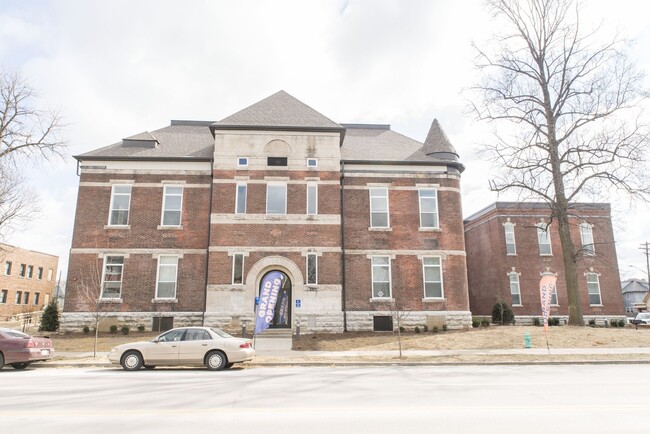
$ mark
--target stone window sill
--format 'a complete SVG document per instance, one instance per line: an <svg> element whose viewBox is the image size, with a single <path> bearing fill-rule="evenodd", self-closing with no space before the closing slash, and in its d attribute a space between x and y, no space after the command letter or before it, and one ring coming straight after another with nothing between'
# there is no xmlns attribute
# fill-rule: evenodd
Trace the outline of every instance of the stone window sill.
<svg viewBox="0 0 650 434"><path fill-rule="evenodd" d="M110 303L121 304L123 303L123 299L121 298L100 298L99 301L101 303Z"/></svg>
<svg viewBox="0 0 650 434"><path fill-rule="evenodd" d="M424 227L420 227L419 226L418 231L423 232L442 232L441 229L442 228Z"/></svg>
<svg viewBox="0 0 650 434"><path fill-rule="evenodd" d="M523 304L514 304L510 307L523 307Z"/></svg>
<svg viewBox="0 0 650 434"><path fill-rule="evenodd" d="M387 303L391 303L395 301L395 299L393 298L372 298L368 301L372 302Z"/></svg>
<svg viewBox="0 0 650 434"><path fill-rule="evenodd" d="M132 226L128 225L106 225L105 224L104 229L119 230L130 230Z"/></svg>
<svg viewBox="0 0 650 434"><path fill-rule="evenodd" d="M166 226L161 225L157 226L158 231L159 230L182 230L183 228L183 226Z"/></svg>
<svg viewBox="0 0 650 434"><path fill-rule="evenodd" d="M389 227L369 227L368 230L370 231L387 232L391 232L393 228Z"/></svg>
<svg viewBox="0 0 650 434"><path fill-rule="evenodd" d="M442 298L436 297L426 297L421 300L424 302L445 302L447 301L446 298L440 297Z"/></svg>
<svg viewBox="0 0 650 434"><path fill-rule="evenodd" d="M602 304L591 304L588 306L593 307L604 307L604 305Z"/></svg>
<svg viewBox="0 0 650 434"><path fill-rule="evenodd" d="M169 304L171 304L178 303L178 299L174 298L175 299L157 298L155 298L151 300L152 303Z"/></svg>

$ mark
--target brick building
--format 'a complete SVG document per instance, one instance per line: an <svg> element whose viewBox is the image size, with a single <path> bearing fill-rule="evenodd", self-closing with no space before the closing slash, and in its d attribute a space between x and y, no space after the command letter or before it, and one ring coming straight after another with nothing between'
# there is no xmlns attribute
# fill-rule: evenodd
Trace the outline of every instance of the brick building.
<svg viewBox="0 0 650 434"><path fill-rule="evenodd" d="M0 262L2 266L2 272L0 276L0 320L8 320L12 318L30 317L37 312L41 312L46 305L52 300L56 283L56 276L58 264L58 257L53 255L25 249L0 243Z"/></svg>
<svg viewBox="0 0 650 434"><path fill-rule="evenodd" d="M542 272L548 270L557 274L557 292L553 295L551 316L568 319L567 298L561 247L557 225L549 220L550 211L546 203L527 203L497 202L465 219L465 229L470 305L473 315L490 315L494 304L500 299L510 304L518 322L531 322L532 318L541 316L540 309L539 283ZM606 319L624 317L624 308L620 291L620 280L609 204L580 203L572 205L570 222L573 243L578 251L577 263L581 304L585 320L594 319L601 323Z"/></svg>
<svg viewBox="0 0 650 434"><path fill-rule="evenodd" d="M391 310L409 310L408 323L422 325L434 321L457 329L470 323L459 178L463 168L455 151L435 119L424 144L392 131L389 125L337 124L286 93L279 92L218 122L172 121L170 126L129 137L115 144L75 157L79 162L80 182L63 318L64 328L79 328L89 322L89 310L102 309L118 322L149 327L202 323L237 329L244 321L252 323L261 280L270 271L280 271L285 278L272 328L294 328L300 323L303 331L377 330L390 327Z"/></svg>

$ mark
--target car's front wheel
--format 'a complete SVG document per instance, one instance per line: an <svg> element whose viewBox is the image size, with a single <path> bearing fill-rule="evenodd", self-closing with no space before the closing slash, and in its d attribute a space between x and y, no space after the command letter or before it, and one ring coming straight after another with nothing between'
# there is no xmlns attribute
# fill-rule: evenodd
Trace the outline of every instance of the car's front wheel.
<svg viewBox="0 0 650 434"><path fill-rule="evenodd" d="M125 371L133 371L138 370L142 367L143 363L142 355L137 351L127 351L123 356L121 360L121 365Z"/></svg>
<svg viewBox="0 0 650 434"><path fill-rule="evenodd" d="M14 363L11 365L14 369L21 370L26 368L31 364L28 362L23 362L19 363Z"/></svg>
<svg viewBox="0 0 650 434"><path fill-rule="evenodd" d="M226 355L220 351L214 351L209 353L206 357L205 362L206 367L210 370L218 371L224 369L228 363Z"/></svg>
<svg viewBox="0 0 650 434"><path fill-rule="evenodd" d="M0 368L1 370L4 365L4 357L2 353L0 353Z"/></svg>

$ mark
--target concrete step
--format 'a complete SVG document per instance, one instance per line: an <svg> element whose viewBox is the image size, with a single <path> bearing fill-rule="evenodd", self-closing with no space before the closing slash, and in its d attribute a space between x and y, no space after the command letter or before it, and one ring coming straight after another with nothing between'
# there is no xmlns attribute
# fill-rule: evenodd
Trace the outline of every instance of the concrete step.
<svg viewBox="0 0 650 434"><path fill-rule="evenodd" d="M255 349L258 353L263 352L286 351L291 350L292 346L292 329L268 329L254 337L254 343Z"/></svg>

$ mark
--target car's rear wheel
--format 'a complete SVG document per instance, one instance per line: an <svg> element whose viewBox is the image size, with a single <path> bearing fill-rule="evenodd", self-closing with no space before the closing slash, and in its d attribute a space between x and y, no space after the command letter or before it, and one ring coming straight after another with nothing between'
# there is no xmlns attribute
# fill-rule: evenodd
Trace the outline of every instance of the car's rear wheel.
<svg viewBox="0 0 650 434"><path fill-rule="evenodd" d="M26 368L31 364L28 362L23 362L19 363L14 363L11 365L14 369L21 370Z"/></svg>
<svg viewBox="0 0 650 434"><path fill-rule="evenodd" d="M226 355L221 351L212 351L206 356L205 363L206 367L210 370L218 371L224 369L228 363Z"/></svg>
<svg viewBox="0 0 650 434"><path fill-rule="evenodd" d="M0 368L1 370L4 365L4 357L2 353L0 353Z"/></svg>
<svg viewBox="0 0 650 434"><path fill-rule="evenodd" d="M138 370L142 367L143 363L142 355L137 351L127 351L123 356L121 360L121 365L125 371L133 371Z"/></svg>

